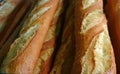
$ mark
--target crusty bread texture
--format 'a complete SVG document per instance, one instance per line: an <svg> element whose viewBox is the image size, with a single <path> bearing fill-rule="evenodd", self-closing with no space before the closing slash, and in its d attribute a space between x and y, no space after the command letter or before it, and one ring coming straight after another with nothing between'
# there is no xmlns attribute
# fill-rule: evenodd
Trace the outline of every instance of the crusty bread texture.
<svg viewBox="0 0 120 74"><path fill-rule="evenodd" d="M108 32L107 26L107 22L105 16L103 12L103 0L76 0L75 11L75 29L76 47L76 51L75 60L72 71L72 74L116 74L116 67L115 63L114 54L110 39Z"/></svg>
<svg viewBox="0 0 120 74"><path fill-rule="evenodd" d="M8 10L9 8L9 6L7 6L5 7L6 9L3 9L1 12L0 10L0 13L2 13L2 11L5 11L4 16L3 14L0 14L2 16L0 18L4 18L0 20L0 24L1 26L4 26L2 31L0 33L0 48L2 48L2 47L7 40L11 34L12 33L14 33L12 32L16 30L14 30L19 24L20 26L19 22L21 22L21 18L22 20L25 14L27 10L28 11L30 6L32 6L32 2L27 0L25 1L20 0L22 1L17 5L13 8L15 9L10 9L13 11L10 12L9 10L8 12L10 13L5 13L7 12L7 8ZM18 0L13 0L13 2L17 1ZM3 21L3 24L1 24L2 23ZM3 7L4 8L4 4ZM2 6L0 7L2 8Z"/></svg>
<svg viewBox="0 0 120 74"><path fill-rule="evenodd" d="M53 60L53 57L55 49L57 44L56 45L58 34L59 36L59 32L62 24L61 25L61 21L62 17L59 16L62 15L63 11L63 0L60 0L58 4L58 6L56 10L54 16L53 14L53 18L51 24L49 28L43 44L39 57L38 61L37 62L36 66L34 70L34 73L32 74L49 74L49 72L50 72Z"/></svg>
<svg viewBox="0 0 120 74"><path fill-rule="evenodd" d="M11 46L9 51L6 57L3 62L0 73L9 73L26 74L33 74L34 69L35 67L40 54L41 49L44 41L44 39L47 33L48 29L51 24L51 22L53 18L53 16L55 12L59 2L59 0L37 0L36 3L36 4L31 12L28 16L28 17L25 21L18 38L15 40Z"/></svg>

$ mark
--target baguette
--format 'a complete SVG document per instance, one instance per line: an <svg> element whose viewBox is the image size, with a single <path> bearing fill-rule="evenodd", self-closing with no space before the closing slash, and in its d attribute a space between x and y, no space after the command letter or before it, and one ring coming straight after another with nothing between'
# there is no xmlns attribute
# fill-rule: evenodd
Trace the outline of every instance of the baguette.
<svg viewBox="0 0 120 74"><path fill-rule="evenodd" d="M22 1L23 0L2 0L0 3L0 34L2 32L6 25L7 20L9 16L16 8Z"/></svg>
<svg viewBox="0 0 120 74"><path fill-rule="evenodd" d="M115 54L116 62L117 66L116 64L117 68L117 73L120 73L120 30L119 32L120 28L120 0L107 0L107 5L108 3L107 8L108 22L109 23L108 27L109 25L110 34L113 45L114 50Z"/></svg>
<svg viewBox="0 0 120 74"><path fill-rule="evenodd" d="M26 19L34 4L34 3L31 2L26 0L25 2L24 0L24 4L23 2L22 6L19 11L16 12L15 19L9 23L13 24L11 25L6 26L2 35L0 38L1 38L1 41L0 44L1 42L0 46L1 44L0 51L0 65L7 54L10 48L10 46L16 38L17 38L21 28L22 28L23 23L25 19ZM24 20L22 17L22 16L24 16ZM22 18L22 20L20 19Z"/></svg>
<svg viewBox="0 0 120 74"><path fill-rule="evenodd" d="M10 46L13 42L15 39L15 37L16 39L19 32L20 28L21 30L21 25L19 25L11 35L9 38L1 48L0 51L0 66L1 64L3 61L3 60L7 54L10 48Z"/></svg>
<svg viewBox="0 0 120 74"><path fill-rule="evenodd" d="M1 69L1 73L9 73L26 74L32 74L36 64L39 57L43 42L49 27L53 18L53 16L55 12L59 2L59 0L37 0L36 3L36 4L33 9L24 23L23 27L20 32L19 37L15 40L11 46L9 51L6 57L3 62Z"/></svg>
<svg viewBox="0 0 120 74"><path fill-rule="evenodd" d="M3 30L0 34L0 47L2 47L7 39L8 39L9 35L15 30L13 29L17 27L15 26L17 26L19 21L20 21L24 14L25 14L26 10L28 10L28 7L30 7L31 1L25 0L27 1L23 1L17 6L16 7L16 8L9 16L6 22L7 22L5 28Z"/></svg>
<svg viewBox="0 0 120 74"><path fill-rule="evenodd" d="M111 43L108 32L107 26L107 22L105 16L103 12L103 0L77 0L75 6L75 29L76 47L75 61L74 63L71 74L104 74L116 74L116 67L115 62L113 49Z"/></svg>
<svg viewBox="0 0 120 74"><path fill-rule="evenodd" d="M63 0L60 0L59 4L58 5L57 9L55 13L52 21L48 31L47 34L47 36L46 36L41 50L38 61L37 62L36 66L34 70L34 73L32 74L49 74L49 73L51 66L53 58L53 54L55 50L56 45L56 41L58 36L61 25L61 18L63 18L59 16L62 14L63 8Z"/></svg>
<svg viewBox="0 0 120 74"><path fill-rule="evenodd" d="M69 2L67 11L65 17L65 21L62 37L62 41L60 47L57 52L55 58L55 62L54 60L53 66L51 70L50 74L70 74L71 71L74 58L74 48L75 50L74 45L75 47L74 42L74 20L73 22L74 15L72 13L74 10L74 0L73 1L71 0Z"/></svg>

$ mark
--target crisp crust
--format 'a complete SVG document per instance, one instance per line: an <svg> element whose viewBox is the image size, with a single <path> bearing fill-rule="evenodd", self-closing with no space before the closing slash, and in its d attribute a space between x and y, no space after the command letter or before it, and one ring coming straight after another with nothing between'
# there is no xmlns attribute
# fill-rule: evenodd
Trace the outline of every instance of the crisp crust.
<svg viewBox="0 0 120 74"><path fill-rule="evenodd" d="M36 66L34 70L34 74L49 74L49 73L51 66L53 58L53 53L55 49L56 44L55 43L57 38L55 37L58 37L58 34L56 30L57 29L60 27L61 23L61 19L60 15L62 14L63 8L63 0L60 0L57 8L55 13L53 17L53 19L49 28L46 36L41 50L38 61L37 62Z"/></svg>
<svg viewBox="0 0 120 74"><path fill-rule="evenodd" d="M25 16L24 20L25 19L28 14L30 10L29 7L31 7L30 4L33 4L29 1L27 0L22 2L16 7L18 8L14 10L16 11L12 13L10 18L9 19L8 24L7 25L3 31L0 35L0 63L2 63L3 59L3 57L4 59L7 54L10 48L10 46L16 38L22 26L23 25L18 23L18 22L23 22L23 20L21 21L20 21L22 17L23 19L24 14ZM10 19L12 17L14 17L14 19ZM28 9L29 11L26 13L26 12Z"/></svg>
<svg viewBox="0 0 120 74"><path fill-rule="evenodd" d="M28 7L30 6L31 2L27 0L25 1L21 1L23 2L19 3L19 5L17 5L13 11L12 11L7 19L6 23L7 22L6 24L5 22L6 25L4 29L0 34L0 49L4 44L6 40L7 40L9 36L14 30L14 27L15 29L17 25L19 25L18 21L19 23L21 19L25 14L26 10L30 9ZM1 25L2 25L2 24L1 23Z"/></svg>
<svg viewBox="0 0 120 74"><path fill-rule="evenodd" d="M45 1L43 0L38 0L37 3L33 9L24 23L23 27L20 34L18 35L20 35L14 42L11 46L6 58L5 59L3 63L3 67L1 69L2 72L9 73L27 74L32 74L38 59L38 57L39 57L43 42L47 32L50 25L51 20L52 21L54 13L55 13L59 0L50 0L46 3L41 4L42 1Z"/></svg>
<svg viewBox="0 0 120 74"><path fill-rule="evenodd" d="M76 1L75 10L75 27L76 45L76 51L75 60L72 71L72 74L105 74L116 74L116 69L114 55L113 49L111 43L108 32L107 26L107 22L103 12L103 4L102 0L94 0L96 1L86 0L89 2L85 4L83 4L85 0L78 0ZM88 4L90 5L87 5Z"/></svg>

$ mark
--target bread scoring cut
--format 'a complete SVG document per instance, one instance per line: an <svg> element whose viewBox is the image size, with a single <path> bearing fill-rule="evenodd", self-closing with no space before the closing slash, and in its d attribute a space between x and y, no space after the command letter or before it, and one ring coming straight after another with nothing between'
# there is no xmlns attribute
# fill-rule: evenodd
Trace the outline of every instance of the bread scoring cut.
<svg viewBox="0 0 120 74"><path fill-rule="evenodd" d="M82 0L83 9L85 9L89 7L98 1L99 0Z"/></svg>
<svg viewBox="0 0 120 74"><path fill-rule="evenodd" d="M96 25L98 25L103 19L104 18L102 14L103 14L102 10L100 9L95 9L97 10L93 11L90 13L83 19L81 27L81 32L79 33L83 34L81 33L86 33L86 31L87 31Z"/></svg>

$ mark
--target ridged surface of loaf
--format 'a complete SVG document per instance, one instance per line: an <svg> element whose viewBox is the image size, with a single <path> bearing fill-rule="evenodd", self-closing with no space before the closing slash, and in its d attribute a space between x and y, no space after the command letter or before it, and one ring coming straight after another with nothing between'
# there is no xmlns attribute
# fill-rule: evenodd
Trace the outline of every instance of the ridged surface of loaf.
<svg viewBox="0 0 120 74"><path fill-rule="evenodd" d="M72 74L116 74L116 67L115 62L113 49L111 43L108 32L107 26L107 22L105 16L103 12L103 1L101 0L78 0L76 1L75 10L75 27L76 45L76 51L75 60L72 71Z"/></svg>
<svg viewBox="0 0 120 74"><path fill-rule="evenodd" d="M60 0L60 1L57 8L52 21L49 29L48 30L47 34L45 38L44 43L42 47L40 55L36 65L36 68L34 70L34 74L49 74L49 73L51 66L53 58L53 54L56 46L56 40L58 36L59 32L59 31L56 30L60 30L61 24L61 19L60 15L62 14L63 8L63 0Z"/></svg>
<svg viewBox="0 0 120 74"><path fill-rule="evenodd" d="M53 14L54 14L58 4L59 0L47 0L49 1L41 0L37 0L36 3L36 4L31 12L28 16L28 17L25 21L23 25L23 27L19 35L19 36L14 42L11 46L9 51L4 61L3 60L3 64L1 70L2 73L9 73L26 74L32 74L36 63L37 63L38 58L42 47L43 42L47 32L50 25L51 20L52 22Z"/></svg>
<svg viewBox="0 0 120 74"><path fill-rule="evenodd" d="M2 48L2 47L9 37L12 32L16 30L14 30L19 24L20 26L19 21L20 23L22 18L23 20L25 13L26 15L26 10L27 12L32 5L32 2L27 0L25 1L23 1L18 5L16 7L10 14L7 19L6 23L4 24L6 24L4 29L3 30L0 34L0 48ZM9 7L8 6L8 8L9 8Z"/></svg>

